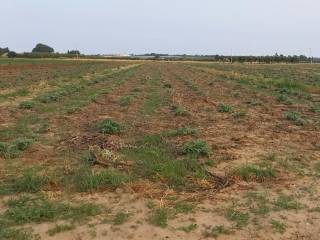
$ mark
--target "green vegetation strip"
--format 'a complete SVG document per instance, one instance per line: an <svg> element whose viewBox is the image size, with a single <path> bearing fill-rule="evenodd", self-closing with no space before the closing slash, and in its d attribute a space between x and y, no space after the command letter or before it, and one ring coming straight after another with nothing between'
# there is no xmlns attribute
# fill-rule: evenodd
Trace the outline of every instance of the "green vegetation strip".
<svg viewBox="0 0 320 240"><path fill-rule="evenodd" d="M101 207L90 203L83 203L74 205L50 200L43 196L34 196L24 195L17 198L10 200L6 203L7 210L0 216L0 237L8 237L6 239L21 239L23 240L32 239L32 235L29 231L21 230L15 227L25 224L51 222L58 220L64 220L74 222L82 222L91 217L100 214L102 211ZM53 235L58 231L64 230L60 228L52 230L48 233Z"/></svg>

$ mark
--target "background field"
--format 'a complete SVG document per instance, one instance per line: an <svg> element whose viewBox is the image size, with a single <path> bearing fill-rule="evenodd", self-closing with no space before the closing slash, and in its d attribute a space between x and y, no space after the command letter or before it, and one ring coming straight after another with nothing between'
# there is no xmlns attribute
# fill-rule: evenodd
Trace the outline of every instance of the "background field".
<svg viewBox="0 0 320 240"><path fill-rule="evenodd" d="M318 239L320 232L319 178L320 170L320 65L314 64L228 64L184 62L137 61L10 60L0 58L0 239L198 239L207 238L230 239Z"/></svg>

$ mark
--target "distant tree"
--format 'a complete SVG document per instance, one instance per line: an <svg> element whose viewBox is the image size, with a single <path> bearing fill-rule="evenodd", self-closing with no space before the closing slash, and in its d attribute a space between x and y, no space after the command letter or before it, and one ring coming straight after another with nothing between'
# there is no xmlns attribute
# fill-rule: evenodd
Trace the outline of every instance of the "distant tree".
<svg viewBox="0 0 320 240"><path fill-rule="evenodd" d="M0 55L2 55L9 52L9 49L7 48L0 48Z"/></svg>
<svg viewBox="0 0 320 240"><path fill-rule="evenodd" d="M35 48L31 51L34 53L53 53L54 51L54 49L49 46L48 46L44 44L38 43L40 44L37 44Z"/></svg>
<svg viewBox="0 0 320 240"><path fill-rule="evenodd" d="M7 55L9 58L14 58L18 56L18 54L17 53L13 51L9 51Z"/></svg>
<svg viewBox="0 0 320 240"><path fill-rule="evenodd" d="M80 51L78 50L70 50L66 53L76 55L80 55Z"/></svg>

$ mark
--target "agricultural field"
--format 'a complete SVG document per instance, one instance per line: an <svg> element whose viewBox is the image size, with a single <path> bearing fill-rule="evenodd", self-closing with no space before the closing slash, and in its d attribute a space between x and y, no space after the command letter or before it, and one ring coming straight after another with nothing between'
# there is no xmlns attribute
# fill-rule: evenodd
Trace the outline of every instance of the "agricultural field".
<svg viewBox="0 0 320 240"><path fill-rule="evenodd" d="M96 239L219 239L223 240L258 239L320 239L320 64L275 64L265 65L186 62L67 60L16 60L0 59L0 239L19 240L44 239L73 239L77 240Z"/></svg>

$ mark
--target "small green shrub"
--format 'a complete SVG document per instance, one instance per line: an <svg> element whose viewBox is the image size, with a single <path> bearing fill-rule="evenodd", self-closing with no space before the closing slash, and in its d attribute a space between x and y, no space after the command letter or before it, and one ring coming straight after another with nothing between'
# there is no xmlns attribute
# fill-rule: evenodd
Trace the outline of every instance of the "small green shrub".
<svg viewBox="0 0 320 240"><path fill-rule="evenodd" d="M8 159L12 159L16 158L20 156L21 152L18 148L17 145L13 144L10 144L9 146L8 144L5 152L3 156Z"/></svg>
<svg viewBox="0 0 320 240"><path fill-rule="evenodd" d="M320 174L320 161L314 164L314 169L317 175L319 176Z"/></svg>
<svg viewBox="0 0 320 240"><path fill-rule="evenodd" d="M218 163L216 161L212 159L208 159L205 163L207 166L212 167L216 165Z"/></svg>
<svg viewBox="0 0 320 240"><path fill-rule="evenodd" d="M320 207L315 207L308 210L311 212L315 212L320 213Z"/></svg>
<svg viewBox="0 0 320 240"><path fill-rule="evenodd" d="M293 196L289 196L287 195L281 194L274 203L275 206L277 210L285 209L286 210L297 210L301 208L302 208L302 206L299 202L295 200Z"/></svg>
<svg viewBox="0 0 320 240"><path fill-rule="evenodd" d="M205 173L196 159L192 158L182 159L176 159L175 156L169 153L162 148L151 146L142 147L133 149L126 149L123 153L131 160L135 163L133 167L134 175L152 180L153 181L162 181L175 189L179 189L187 187L190 181L190 177L201 178L205 178Z"/></svg>
<svg viewBox="0 0 320 240"><path fill-rule="evenodd" d="M130 215L130 214L122 212L118 212L115 216L112 222L113 222L114 225L120 225L126 222L128 219Z"/></svg>
<svg viewBox="0 0 320 240"><path fill-rule="evenodd" d="M5 227L1 227L1 224L0 226L0 239L7 240L30 240L34 239L33 236L29 230L23 229L18 229L11 227L9 228Z"/></svg>
<svg viewBox="0 0 320 240"><path fill-rule="evenodd" d="M171 137L180 136L186 136L190 135L194 136L197 135L197 130L192 128L186 127L181 127L183 128L179 128L176 130L169 131L167 135Z"/></svg>
<svg viewBox="0 0 320 240"><path fill-rule="evenodd" d="M280 222L280 221L275 220L271 220L271 225L274 231L282 234L286 231L286 226L285 224Z"/></svg>
<svg viewBox="0 0 320 240"><path fill-rule="evenodd" d="M265 193L253 192L249 192L244 196L248 199L247 204L249 207L251 212L257 215L264 216L268 214L271 210L269 206L268 205L269 202Z"/></svg>
<svg viewBox="0 0 320 240"><path fill-rule="evenodd" d="M121 125L114 121L110 119L106 119L106 120L101 121L98 125L99 132L105 134L115 134L120 133L122 129Z"/></svg>
<svg viewBox="0 0 320 240"><path fill-rule="evenodd" d="M150 218L149 217L149 222L153 225L163 228L166 228L168 224L167 222L168 220L168 216L169 210L165 208L159 208L155 210L154 210Z"/></svg>
<svg viewBox="0 0 320 240"><path fill-rule="evenodd" d="M80 92L81 89L85 88L85 85L83 84L69 84L60 89L55 90L47 92L46 92L36 98L39 102L47 104L47 103L56 102L60 101L63 97L79 92Z"/></svg>
<svg viewBox="0 0 320 240"><path fill-rule="evenodd" d="M81 157L82 162L86 165L94 165L96 162L96 156L90 151L85 151Z"/></svg>
<svg viewBox="0 0 320 240"><path fill-rule="evenodd" d="M188 116L189 114L189 112L182 107L180 106L173 105L172 107L173 113L174 111L175 116Z"/></svg>
<svg viewBox="0 0 320 240"><path fill-rule="evenodd" d="M96 173L85 168L80 168L76 174L74 181L77 191L84 192L88 192L100 190L108 188L115 189L119 187L122 183L130 181L130 177L122 173L115 170L106 170Z"/></svg>
<svg viewBox="0 0 320 240"><path fill-rule="evenodd" d="M227 209L225 216L227 219L236 223L236 227L240 228L244 227L248 225L249 218L249 213L243 213L233 208L228 208L230 209Z"/></svg>
<svg viewBox="0 0 320 240"><path fill-rule="evenodd" d="M31 145L33 142L33 140L26 138L19 138L15 140L14 145L16 145L18 150L23 151L27 150Z"/></svg>
<svg viewBox="0 0 320 240"><path fill-rule="evenodd" d="M247 112L245 111L237 111L233 113L233 117L236 119L242 119L246 117L247 116Z"/></svg>
<svg viewBox="0 0 320 240"><path fill-rule="evenodd" d="M74 229L75 227L74 225L64 224L59 224L61 225L56 225L55 227L48 230L47 232L49 236L53 236L59 233L69 231Z"/></svg>
<svg viewBox="0 0 320 240"><path fill-rule="evenodd" d="M23 96L27 96L29 93L28 89L22 88L24 89L20 89L17 91L17 95L23 97Z"/></svg>
<svg viewBox="0 0 320 240"><path fill-rule="evenodd" d="M12 159L18 157L22 152L26 150L32 145L33 141L33 140L26 138L19 138L14 141L15 142L9 143L0 142L0 156L4 157L5 158Z"/></svg>
<svg viewBox="0 0 320 240"><path fill-rule="evenodd" d="M306 122L302 117L300 113L292 111L285 113L285 118L293 123L298 126L301 126L305 124Z"/></svg>
<svg viewBox="0 0 320 240"><path fill-rule="evenodd" d="M49 180L45 177L37 175L35 171L33 170L28 170L21 176L15 177L6 181L5 182L0 188L0 195L2 194L3 195L15 193L36 193L40 191L47 185L48 181Z"/></svg>
<svg viewBox="0 0 320 240"><path fill-rule="evenodd" d="M146 135L142 137L142 138L138 140L138 143L139 145L150 146L163 145L163 138L162 136L158 134L153 134L155 135Z"/></svg>
<svg viewBox="0 0 320 240"><path fill-rule="evenodd" d="M208 238L209 237L216 238L223 234L226 234L224 235L230 234L230 230L229 230L222 225L218 225L218 226L213 227L210 229L205 231L204 233L204 237Z"/></svg>
<svg viewBox="0 0 320 240"><path fill-rule="evenodd" d="M184 226L179 228L179 230L181 230L187 233L189 233L195 230L196 228L197 230L198 225L196 224L189 224L191 225Z"/></svg>
<svg viewBox="0 0 320 240"><path fill-rule="evenodd" d="M177 150L175 146L166 142L164 138L160 135L149 135L136 142L137 146L123 149L122 152L126 159L133 162L133 176L140 178L144 178L158 182L160 181L178 190L185 189L192 185L192 178L205 178L206 176L205 171L199 163L196 158L190 156L185 159L180 159L176 157Z"/></svg>
<svg viewBox="0 0 320 240"><path fill-rule="evenodd" d="M310 110L311 112L316 113L320 113L320 105L315 105L311 107Z"/></svg>
<svg viewBox="0 0 320 240"><path fill-rule="evenodd" d="M120 106L124 107L129 105L131 103L132 99L132 97L130 96L122 96L119 101Z"/></svg>
<svg viewBox="0 0 320 240"><path fill-rule="evenodd" d="M35 193L41 191L44 186L48 183L48 179L47 178L42 176L38 176L34 170L30 170L26 172L20 177L16 178L13 182L11 187L12 187L13 192L20 193Z"/></svg>
<svg viewBox="0 0 320 240"><path fill-rule="evenodd" d="M258 106L262 106L263 104L263 102L259 100L255 99L252 99L245 102L245 103L251 106L255 106L253 107Z"/></svg>
<svg viewBox="0 0 320 240"><path fill-rule="evenodd" d="M218 106L218 111L221 113L229 113L233 111L233 107L230 105L224 103L220 103Z"/></svg>
<svg viewBox="0 0 320 240"><path fill-rule="evenodd" d="M19 108L22 109L32 109L34 106L34 102L30 101L23 101L25 102L21 102L19 105Z"/></svg>
<svg viewBox="0 0 320 240"><path fill-rule="evenodd" d="M292 105L293 103L291 99L286 95L282 94L281 94L277 96L277 101L281 102L287 105Z"/></svg>
<svg viewBox="0 0 320 240"><path fill-rule="evenodd" d="M2 218L12 224L21 225L29 223L35 223L50 222L61 219L71 219L75 221L80 221L85 219L88 217L97 215L101 213L100 207L96 205L89 203L85 203L73 206L63 203L49 200L43 197L37 198L26 196L22 196L17 199L11 200L6 203L8 208L3 214Z"/></svg>
<svg viewBox="0 0 320 240"><path fill-rule="evenodd" d="M4 157L7 150L8 145L7 147L7 143L3 142L0 142L0 156L3 156Z"/></svg>
<svg viewBox="0 0 320 240"><path fill-rule="evenodd" d="M272 167L268 165L266 166L262 166L251 164L247 164L238 168L235 172L235 174L245 181L255 181L262 182L276 177L277 176L276 172Z"/></svg>
<svg viewBox="0 0 320 240"><path fill-rule="evenodd" d="M196 205L194 204L182 201L180 201L176 203L174 209L175 207L176 213L183 213L185 214L190 213L195 209Z"/></svg>
<svg viewBox="0 0 320 240"><path fill-rule="evenodd" d="M201 155L205 156L209 156L210 152L210 149L208 145L205 141L195 140L196 141L191 141L184 144L182 148L182 153L185 154L196 156L200 156Z"/></svg>
<svg viewBox="0 0 320 240"><path fill-rule="evenodd" d="M49 93L44 93L44 94L38 97L37 96L37 100L41 102L42 103L46 103L55 102L62 98L63 96L64 95L59 92L47 92Z"/></svg>

